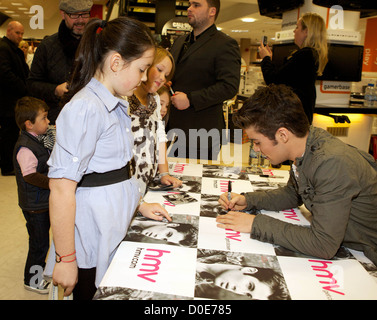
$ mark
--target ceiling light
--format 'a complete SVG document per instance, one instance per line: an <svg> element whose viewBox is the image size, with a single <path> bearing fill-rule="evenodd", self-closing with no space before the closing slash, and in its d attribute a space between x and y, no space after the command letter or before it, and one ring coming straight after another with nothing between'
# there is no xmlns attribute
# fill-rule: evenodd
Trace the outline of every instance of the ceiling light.
<svg viewBox="0 0 377 320"><path fill-rule="evenodd" d="M240 19L244 22L248 22L248 23L256 21L256 19L252 18L242 18L244 19Z"/></svg>
<svg viewBox="0 0 377 320"><path fill-rule="evenodd" d="M21 6L23 4L21 3L11 3L12 5L17 6Z"/></svg>
<svg viewBox="0 0 377 320"><path fill-rule="evenodd" d="M242 30L234 29L236 30L231 30L231 32L240 33L245 33L250 31L248 30Z"/></svg>

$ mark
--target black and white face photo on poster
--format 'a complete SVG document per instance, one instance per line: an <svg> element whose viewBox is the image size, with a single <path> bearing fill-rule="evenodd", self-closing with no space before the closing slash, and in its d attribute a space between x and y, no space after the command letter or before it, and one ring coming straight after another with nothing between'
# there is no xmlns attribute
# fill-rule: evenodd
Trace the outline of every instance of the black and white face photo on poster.
<svg viewBox="0 0 377 320"><path fill-rule="evenodd" d="M221 167L214 165L203 165L203 167L202 176L205 177L214 178L240 180L248 180L248 174L245 169L244 169L240 167Z"/></svg>
<svg viewBox="0 0 377 320"><path fill-rule="evenodd" d="M197 202L198 200L194 198L185 192L173 192L175 193L170 193L166 195L163 195L163 199L164 198L172 204L175 205L186 204L194 202Z"/></svg>
<svg viewBox="0 0 377 320"><path fill-rule="evenodd" d="M276 256L214 250L198 249L196 272L196 276L195 297L226 300L241 300L245 299L258 300L291 300L290 295L279 265Z"/></svg>
<svg viewBox="0 0 377 320"><path fill-rule="evenodd" d="M129 241L149 243L156 243L173 245L185 247L196 248L198 235L199 221L199 217L190 215L181 214L171 215L173 222L151 220L141 216L138 216L134 218L129 228L127 235L124 240Z"/></svg>
<svg viewBox="0 0 377 320"><path fill-rule="evenodd" d="M201 196L200 211L200 216L208 217L212 217L216 218L218 214L226 214L227 212L228 211L222 208L218 201L220 196L216 195L202 194Z"/></svg>
<svg viewBox="0 0 377 320"><path fill-rule="evenodd" d="M195 193L201 193L202 179L201 177L191 176L174 176L182 181L182 183L181 187L177 188L176 190L184 192Z"/></svg>
<svg viewBox="0 0 377 320"><path fill-rule="evenodd" d="M176 295L162 293L150 291L133 289L122 287L99 287L93 299L96 300L193 300L193 297L188 297Z"/></svg>

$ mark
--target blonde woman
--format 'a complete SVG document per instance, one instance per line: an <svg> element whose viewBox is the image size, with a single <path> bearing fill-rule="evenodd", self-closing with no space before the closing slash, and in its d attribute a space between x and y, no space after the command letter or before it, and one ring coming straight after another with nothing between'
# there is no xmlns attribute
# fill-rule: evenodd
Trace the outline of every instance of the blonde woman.
<svg viewBox="0 0 377 320"><path fill-rule="evenodd" d="M305 13L297 22L296 28L294 31L294 41L298 48L287 58L285 63L281 67L277 68L272 61L272 53L268 45L264 47L263 42L259 48L259 53L262 59L261 67L266 84L285 84L291 87L301 100L305 112L311 125L313 118L313 114L316 98L315 82L317 77L322 74L328 60L327 55L328 51L327 46L327 33L325 23L321 16L315 13Z"/></svg>
<svg viewBox="0 0 377 320"><path fill-rule="evenodd" d="M31 64L34 56L33 54L29 53L29 43L27 41L23 40L19 43L19 48L23 51L25 58L26 63L28 64L29 68L31 68Z"/></svg>

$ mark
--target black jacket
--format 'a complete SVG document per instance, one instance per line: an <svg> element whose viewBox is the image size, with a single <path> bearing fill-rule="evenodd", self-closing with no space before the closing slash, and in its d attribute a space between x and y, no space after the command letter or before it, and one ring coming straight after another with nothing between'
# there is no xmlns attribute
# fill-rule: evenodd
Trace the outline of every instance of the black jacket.
<svg viewBox="0 0 377 320"><path fill-rule="evenodd" d="M270 57L266 56L262 61L261 66L262 71L266 84L284 84L291 87L300 99L303 105L304 110L308 118L310 123L312 123L316 97L316 93L315 82L317 77L318 63L318 55L314 49L306 47L295 52L281 67L277 68L274 64Z"/></svg>
<svg viewBox="0 0 377 320"><path fill-rule="evenodd" d="M17 154L21 147L26 147L31 150L38 160L37 172L47 175L48 171L48 167L47 162L50 155L48 150L44 146L42 142L38 141L38 139L25 131L22 131L14 149L13 159L18 190L19 205L22 210L31 211L47 209L49 208L49 198L50 190L41 188L27 183L23 178L22 172L17 160Z"/></svg>
<svg viewBox="0 0 377 320"><path fill-rule="evenodd" d="M30 75L27 82L30 93L35 97L45 101L48 105L50 109L49 114L49 120L53 125L60 111L60 100L55 94L55 88L59 85L70 80L71 72L73 67L75 55L80 39L75 38L65 24L64 19L60 25L58 33L50 36L42 41L39 45L36 51L31 68Z"/></svg>
<svg viewBox="0 0 377 320"><path fill-rule="evenodd" d="M214 128L220 130L225 128L225 124L223 114L223 101L233 98L238 93L240 78L240 67L241 63L240 52L237 42L232 38L217 30L215 25L213 25L203 33L199 37L188 49L178 62L178 58L187 36L182 36L175 41L171 51L176 63L176 70L172 82L172 86L174 90L183 92L188 95L190 102L190 108L181 111L172 106L169 117L168 130L176 128L182 129L188 138L190 129L199 129L203 128L208 131Z"/></svg>
<svg viewBox="0 0 377 320"><path fill-rule="evenodd" d="M14 110L17 100L27 95L27 91L26 80L28 76L29 70L25 60L24 53L11 41L7 37L3 37L0 41L0 117L14 117Z"/></svg>

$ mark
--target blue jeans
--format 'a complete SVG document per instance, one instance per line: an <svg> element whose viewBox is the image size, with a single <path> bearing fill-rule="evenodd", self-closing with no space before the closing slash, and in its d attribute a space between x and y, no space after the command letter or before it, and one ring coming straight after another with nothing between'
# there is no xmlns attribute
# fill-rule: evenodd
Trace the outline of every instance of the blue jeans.
<svg viewBox="0 0 377 320"><path fill-rule="evenodd" d="M25 266L24 275L24 282L26 285L30 285L36 281L31 281L32 277L35 276L37 271L35 267L31 270L32 266L40 266L39 271L44 271L46 257L49 249L49 232L50 224L49 213L48 209L44 212L32 213L28 211L23 211L24 216L26 220L26 225L29 236L29 248ZM42 276L41 274L37 276L42 280Z"/></svg>

